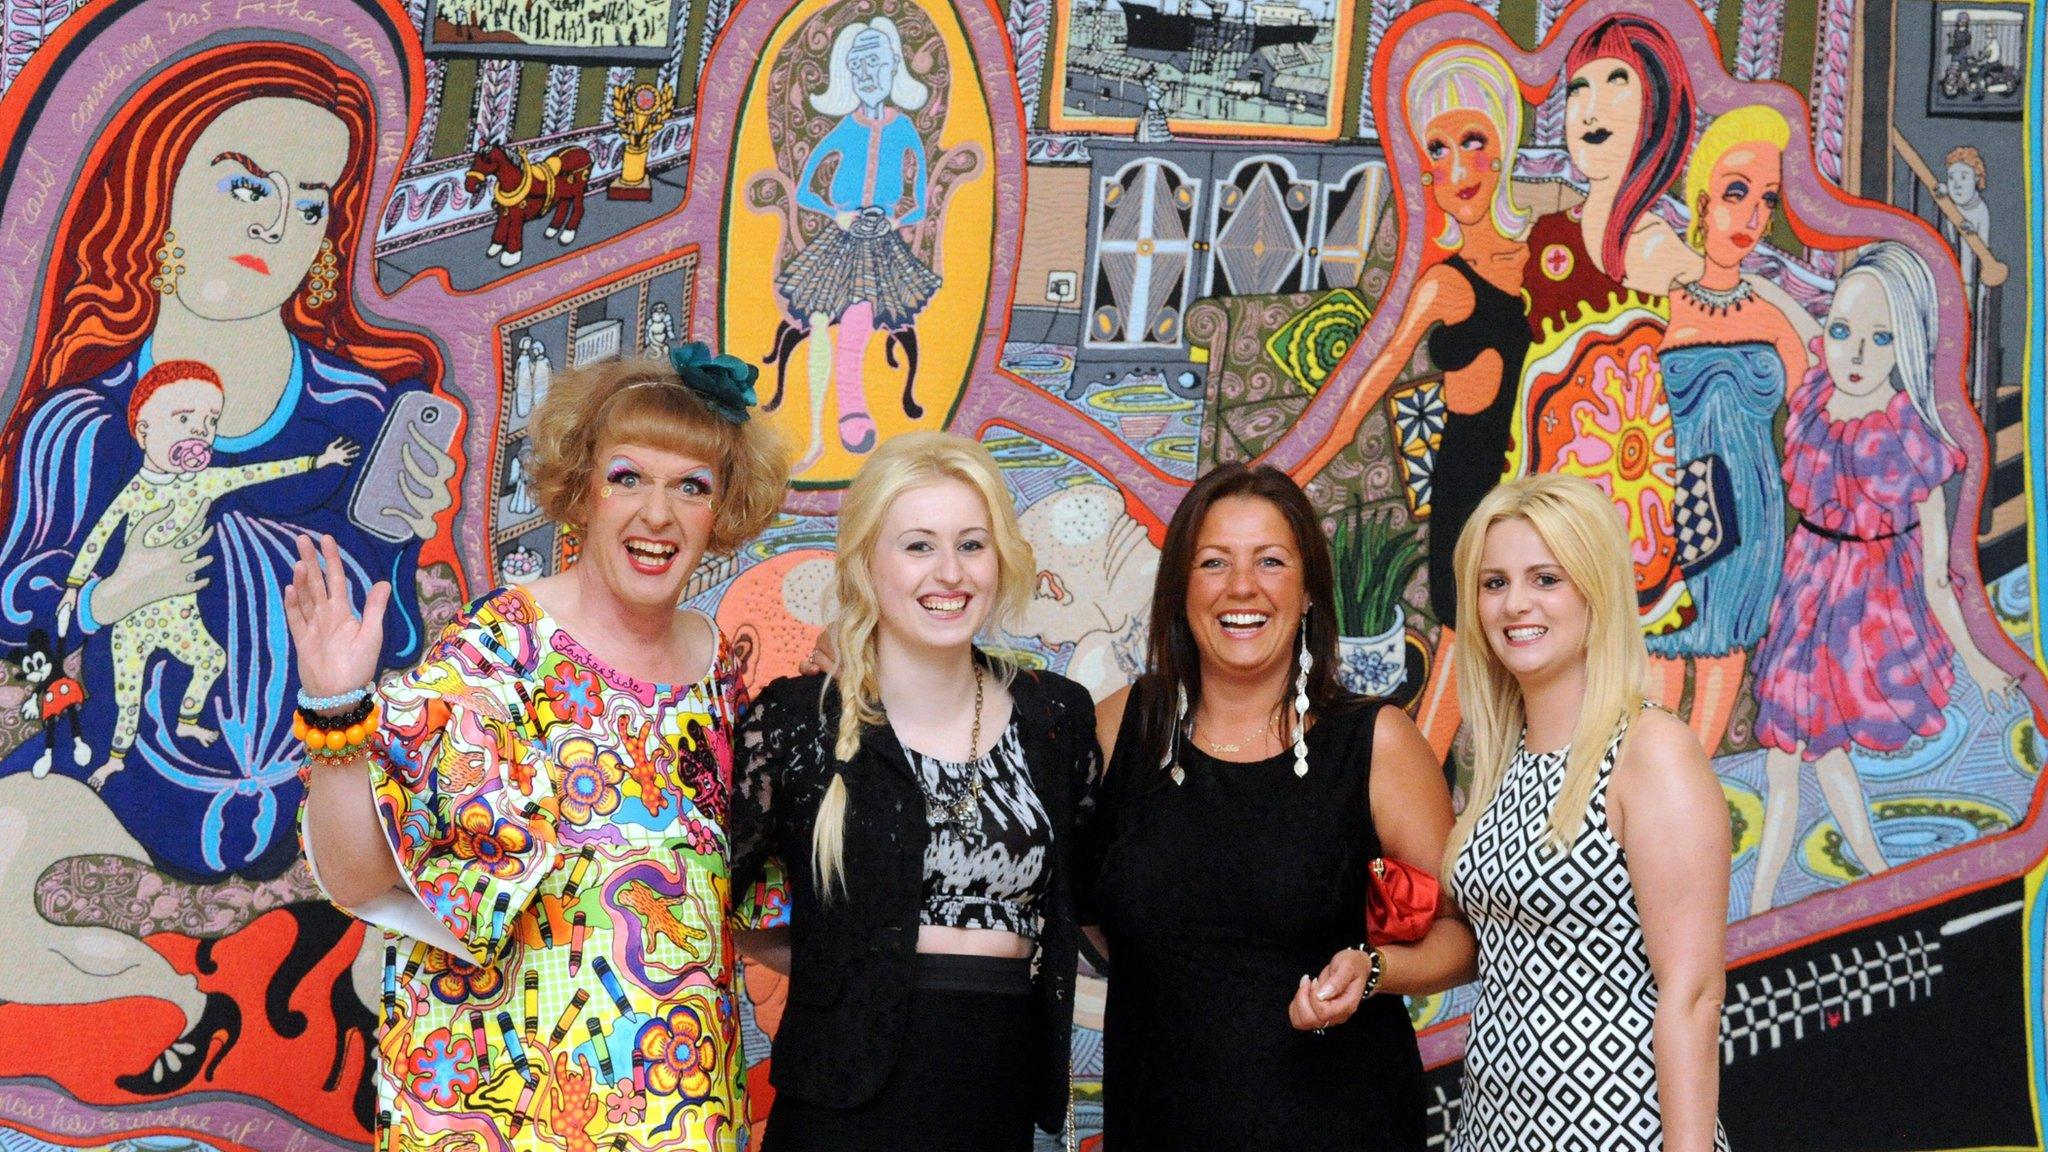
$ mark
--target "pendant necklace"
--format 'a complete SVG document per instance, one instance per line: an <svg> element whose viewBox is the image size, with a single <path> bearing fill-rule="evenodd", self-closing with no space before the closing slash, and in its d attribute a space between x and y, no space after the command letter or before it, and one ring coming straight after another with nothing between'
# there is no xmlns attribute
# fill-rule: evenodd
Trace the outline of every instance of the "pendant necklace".
<svg viewBox="0 0 2048 1152"><path fill-rule="evenodd" d="M1197 719L1185 712L1185 701L1183 697L1182 705L1185 727L1185 736L1207 746L1212 755L1240 754L1246 751L1253 741L1269 734L1279 743L1278 726L1285 701L1274 710L1265 723L1250 736L1235 741L1204 738L1199 735ZM1176 757L1168 773L1170 780L1176 785L1184 784L1186 773Z"/></svg>
<svg viewBox="0 0 2048 1152"><path fill-rule="evenodd" d="M984 695L984 674L981 666L975 665L975 699L970 741L969 755L966 762L969 778L968 783L956 796L940 805L945 821L965 832L970 818L978 819L982 790L982 774L979 762L979 735L981 730ZM928 803L936 802L936 797L928 797Z"/></svg>
<svg viewBox="0 0 2048 1152"><path fill-rule="evenodd" d="M1215 754L1235 754L1244 752L1251 740L1261 737L1276 728L1278 716L1277 709L1272 717L1249 737L1242 738L1242 742L1233 742L1204 738L1200 740Z"/></svg>

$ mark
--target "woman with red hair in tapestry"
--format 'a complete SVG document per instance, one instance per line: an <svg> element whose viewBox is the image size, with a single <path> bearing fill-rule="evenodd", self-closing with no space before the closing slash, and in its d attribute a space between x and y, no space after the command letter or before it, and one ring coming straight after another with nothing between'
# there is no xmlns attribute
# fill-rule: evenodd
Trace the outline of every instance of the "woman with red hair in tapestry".
<svg viewBox="0 0 2048 1152"><path fill-rule="evenodd" d="M380 579L393 583L382 665L403 667L418 658L423 634L415 578L419 547L452 499L451 439L423 435L414 419L389 431L408 445L226 494L190 526L156 533L166 514L144 514L76 589L65 586L73 560L113 500L146 463L125 419L136 385L159 362L200 361L218 370L223 398L209 459L216 468L318 454L337 438L374 446L392 415L423 410L401 398L429 387L441 374L440 354L426 337L378 327L357 310L352 283L364 243L378 127L370 86L317 48L250 42L201 51L162 68L100 131L46 267L22 400L6 427L3 500L11 520L0 559L0 644L17 645L36 628L82 643L86 732L115 730L114 656L99 634L153 604L191 596L207 631L228 651L227 669L190 716L181 701L194 673L176 660L158 663L144 687L142 724L123 771L97 774L104 801L161 868L194 880L277 877L298 855L287 815L298 803L301 748L291 732L296 680L282 606L300 532L338 540L358 596ZM211 1072L239 1036L242 1015L233 1001L165 968L153 984L138 970L105 981L107 996L158 995L183 1009L187 1027L152 1065L118 1081L140 1096L172 1092ZM85 777L108 752L94 740L86 755L58 759L59 770ZM31 770L40 748L26 745L0 762L0 777ZM90 1003L90 989L69 988L64 1003Z"/></svg>

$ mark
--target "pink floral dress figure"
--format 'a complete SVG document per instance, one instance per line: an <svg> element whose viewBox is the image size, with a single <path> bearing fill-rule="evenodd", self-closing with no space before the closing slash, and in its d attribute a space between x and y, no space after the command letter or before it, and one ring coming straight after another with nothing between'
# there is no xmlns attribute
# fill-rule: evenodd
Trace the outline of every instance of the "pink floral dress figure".
<svg viewBox="0 0 2048 1152"><path fill-rule="evenodd" d="M1808 761L1851 744L1878 751L1898 750L1914 737L1938 733L1954 680L1954 646L1933 620L1926 592L1919 532L1947 530L1945 525L1920 525L1917 505L1964 464L1962 453L1930 430L1905 392L1895 392L1882 410L1839 422L1827 414L1834 386L1824 366L1813 368L1791 398L1783 476L1799 521L1788 542L1785 571L1758 660L1758 738L1767 746L1790 750L1803 743Z"/></svg>
<svg viewBox="0 0 2048 1152"><path fill-rule="evenodd" d="M1758 740L1766 749L1767 792L1748 915L1771 908L1780 874L1800 835L1801 776L1812 770L1838 830L1849 876L1875 874L1889 865L1848 749L1888 753L1943 730L1959 658L1994 710L2014 680L1969 638L1949 559L1950 511L1942 485L1966 462L1935 403L1936 285L1924 260L1903 244L1887 241L1871 245L1839 279L1814 368L1790 396L1783 471L1787 501L1799 517L1787 540L1784 572L1754 666Z"/></svg>
<svg viewBox="0 0 2048 1152"><path fill-rule="evenodd" d="M608 667L557 625L525 590L514 587L480 601L448 627L419 666L380 687L383 721L372 746L372 783L406 886L354 911L387 931L376 1148L423 1149L461 1133L484 1152L734 1152L747 1146L733 944L724 920L729 896L726 835L733 726L745 692L724 641L706 677L693 684L647 684Z"/></svg>

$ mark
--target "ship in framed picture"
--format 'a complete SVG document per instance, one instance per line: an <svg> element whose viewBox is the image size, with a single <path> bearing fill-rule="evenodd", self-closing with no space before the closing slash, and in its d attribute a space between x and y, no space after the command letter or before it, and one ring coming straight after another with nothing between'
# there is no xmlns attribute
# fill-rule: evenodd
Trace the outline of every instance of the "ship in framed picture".
<svg viewBox="0 0 2048 1152"><path fill-rule="evenodd" d="M684 35L687 0L429 0L425 47L430 55L529 59L606 65L661 64L671 59L675 39Z"/></svg>
<svg viewBox="0 0 2048 1152"><path fill-rule="evenodd" d="M1052 124L1055 130L1130 133L1152 140L1179 135L1327 140L1337 138L1344 109L1352 38L1351 5L1328 0L1059 0L1055 26L1059 64L1053 69Z"/></svg>
<svg viewBox="0 0 2048 1152"><path fill-rule="evenodd" d="M2018 118L2022 115L2025 86L2028 5L2018 3L1938 2L1933 6L1936 25L1929 79L1928 114L1933 117Z"/></svg>

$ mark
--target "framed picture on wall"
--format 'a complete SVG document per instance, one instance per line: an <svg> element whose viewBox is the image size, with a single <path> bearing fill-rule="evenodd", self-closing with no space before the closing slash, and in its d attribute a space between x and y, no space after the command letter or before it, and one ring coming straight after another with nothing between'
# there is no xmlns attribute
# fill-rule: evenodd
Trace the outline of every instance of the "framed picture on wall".
<svg viewBox="0 0 2048 1152"><path fill-rule="evenodd" d="M1933 117L2018 119L2022 115L2026 78L2028 6L2016 3L1987 3L1982 0L1937 0L1933 7L1935 26L1930 64L1928 114Z"/></svg>
<svg viewBox="0 0 2048 1152"><path fill-rule="evenodd" d="M425 45L429 56L475 56L600 65L658 65L671 59L675 39L684 35L687 0L428 0Z"/></svg>
<svg viewBox="0 0 2048 1152"><path fill-rule="evenodd" d="M1340 136L1348 87L1354 81L1353 4L1322 0L1055 0L1051 124L1057 131L1135 133L1138 140L1155 142L1171 135L1329 141Z"/></svg>

